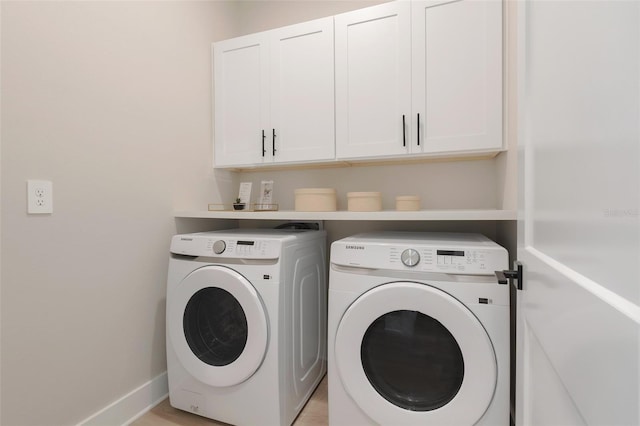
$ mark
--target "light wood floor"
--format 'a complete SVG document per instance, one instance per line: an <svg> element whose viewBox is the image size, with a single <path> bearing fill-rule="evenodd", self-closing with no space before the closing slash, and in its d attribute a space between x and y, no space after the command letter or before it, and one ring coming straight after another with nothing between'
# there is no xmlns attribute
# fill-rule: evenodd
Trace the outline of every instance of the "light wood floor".
<svg viewBox="0 0 640 426"><path fill-rule="evenodd" d="M186 426L222 426L226 424L209 419L171 407L167 398L131 424L133 426L173 426L177 425ZM292 426L324 426L328 425L327 393L327 377L325 376L312 396L294 422Z"/></svg>

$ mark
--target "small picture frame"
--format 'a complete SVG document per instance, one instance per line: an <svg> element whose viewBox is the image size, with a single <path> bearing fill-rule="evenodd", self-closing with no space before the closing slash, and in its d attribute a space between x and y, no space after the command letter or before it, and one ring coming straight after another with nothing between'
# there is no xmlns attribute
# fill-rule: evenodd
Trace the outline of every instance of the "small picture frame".
<svg viewBox="0 0 640 426"><path fill-rule="evenodd" d="M240 184L238 197L240 201L238 202L249 205L251 198L252 182L242 182Z"/></svg>
<svg viewBox="0 0 640 426"><path fill-rule="evenodd" d="M273 210L273 195L274 183L271 179L271 181L262 181L261 184L259 200L256 206L257 210Z"/></svg>

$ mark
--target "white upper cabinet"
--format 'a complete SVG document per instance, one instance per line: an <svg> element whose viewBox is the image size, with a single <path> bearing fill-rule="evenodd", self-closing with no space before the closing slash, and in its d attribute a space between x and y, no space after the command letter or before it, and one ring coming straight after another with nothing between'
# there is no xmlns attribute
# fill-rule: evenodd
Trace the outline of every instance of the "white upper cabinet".
<svg viewBox="0 0 640 426"><path fill-rule="evenodd" d="M494 0L429 1L416 0L388 3L335 16L336 48L336 154L339 159L359 159L437 154L485 153L502 150L502 2Z"/></svg>
<svg viewBox="0 0 640 426"><path fill-rule="evenodd" d="M503 149L502 0L400 0L313 21L215 43L213 48L215 105L214 163L216 167L251 167L268 164L303 164L341 160L357 160L497 153Z"/></svg>
<svg viewBox="0 0 640 426"><path fill-rule="evenodd" d="M269 32L271 53L271 126L268 130L271 137L268 145L273 163L283 163L322 160L330 160L335 157L334 102L334 75L333 18L326 18Z"/></svg>
<svg viewBox="0 0 640 426"><path fill-rule="evenodd" d="M502 146L502 2L495 0L468 0L448 2L419 0L412 2L412 55L413 67L412 102L413 106L412 127L419 130L412 144L411 151L421 153L434 153L462 151L476 152L500 150Z"/></svg>
<svg viewBox="0 0 640 426"><path fill-rule="evenodd" d="M335 159L334 126L334 78L333 17L313 21L220 42L214 44L215 135L214 148L214 164L218 167L248 167L263 164L307 162Z"/></svg>
<svg viewBox="0 0 640 426"><path fill-rule="evenodd" d="M267 41L263 33L260 33L216 43L213 47L214 91L214 165L222 167L227 166L250 165L262 162L262 141L261 134L269 124L269 89L268 70L264 67L268 62L269 54Z"/></svg>
<svg viewBox="0 0 640 426"><path fill-rule="evenodd" d="M338 158L372 157L407 154L410 142L411 86L410 2L403 1L384 4L335 16L336 94L336 153Z"/></svg>

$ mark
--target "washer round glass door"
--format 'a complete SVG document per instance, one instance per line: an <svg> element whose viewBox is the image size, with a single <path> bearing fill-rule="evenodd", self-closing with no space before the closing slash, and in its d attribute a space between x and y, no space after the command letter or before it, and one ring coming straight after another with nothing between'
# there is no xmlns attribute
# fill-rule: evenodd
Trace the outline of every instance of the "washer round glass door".
<svg viewBox="0 0 640 426"><path fill-rule="evenodd" d="M471 311L456 299L442 291L427 285L407 282L394 282L377 287L363 294L347 309L338 326L335 344L335 358L339 376L347 392L364 412L379 424L426 424L449 425L475 424L482 416L492 400L497 380L497 366L493 346L483 326Z"/></svg>
<svg viewBox="0 0 640 426"><path fill-rule="evenodd" d="M247 279L234 270L220 266L206 266L190 273L181 283L177 285L169 296L167 324L172 345L183 367L198 380L213 386L231 386L245 381L257 370L265 356L267 344L267 317L261 301L255 289Z"/></svg>

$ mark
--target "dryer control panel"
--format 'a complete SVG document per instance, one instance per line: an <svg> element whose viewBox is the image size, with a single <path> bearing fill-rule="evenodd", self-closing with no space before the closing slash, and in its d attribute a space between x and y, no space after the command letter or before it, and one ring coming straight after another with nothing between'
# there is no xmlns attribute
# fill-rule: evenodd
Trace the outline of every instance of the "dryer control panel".
<svg viewBox="0 0 640 426"><path fill-rule="evenodd" d="M478 274L492 273L497 269L492 269L492 264L496 261L492 255L491 251L474 249L456 249L446 248L442 249L427 247L403 248L406 246L390 246L388 249L388 268L393 269L403 266L423 271L453 273ZM502 259L497 259L498 262Z"/></svg>
<svg viewBox="0 0 640 426"><path fill-rule="evenodd" d="M505 249L482 235L474 234L417 233L380 233L359 235L334 242L331 249L331 263L336 265L375 269L400 270L426 272L436 272L452 274L485 275L493 275L495 270L500 270L508 261L508 253Z"/></svg>

